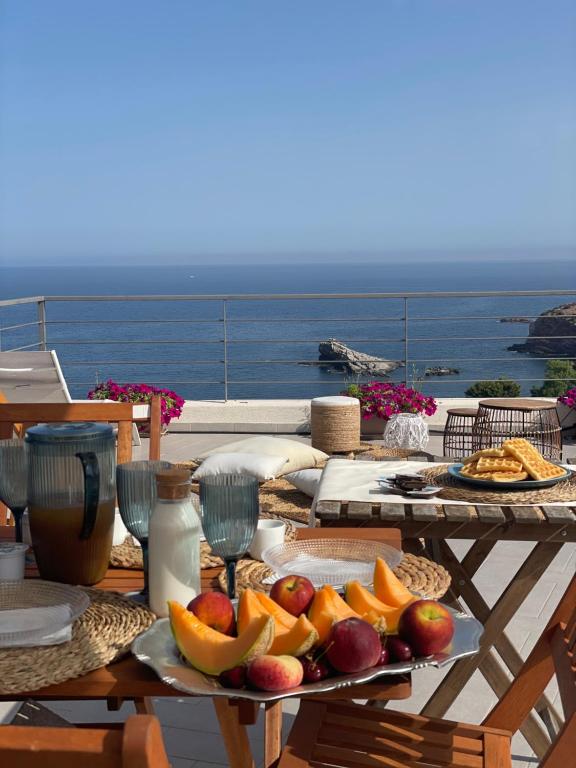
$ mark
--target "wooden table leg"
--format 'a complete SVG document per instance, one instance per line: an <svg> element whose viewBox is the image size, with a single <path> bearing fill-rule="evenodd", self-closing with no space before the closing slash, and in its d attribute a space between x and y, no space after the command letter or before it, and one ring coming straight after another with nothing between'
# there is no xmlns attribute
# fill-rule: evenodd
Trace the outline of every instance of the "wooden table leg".
<svg viewBox="0 0 576 768"><path fill-rule="evenodd" d="M265 703L265 740L264 763L264 768L273 768L279 759L282 747L282 701Z"/></svg>
<svg viewBox="0 0 576 768"><path fill-rule="evenodd" d="M450 572L455 584L455 589L462 595L473 614L485 625L480 652L472 658L462 660L454 665L422 710L424 716L442 717L456 698L475 670L480 667L490 684L497 688L497 694L501 695L510 682L493 658L489 657L491 647L495 645L515 675L522 662L521 658L503 633L507 625L561 548L562 544L539 543L515 575L491 611L471 581L471 574L464 569L446 542L441 542L442 563ZM543 732L534 720L523 730L532 747L539 753L545 750L549 744Z"/></svg>
<svg viewBox="0 0 576 768"><path fill-rule="evenodd" d="M254 768L254 761L245 726L240 725L237 707L233 706L225 697L214 697L213 702L218 719L229 762L230 768Z"/></svg>
<svg viewBox="0 0 576 768"><path fill-rule="evenodd" d="M135 707L137 713L141 714L145 714L154 715L155 712L151 697L142 697L134 699L134 703Z"/></svg>

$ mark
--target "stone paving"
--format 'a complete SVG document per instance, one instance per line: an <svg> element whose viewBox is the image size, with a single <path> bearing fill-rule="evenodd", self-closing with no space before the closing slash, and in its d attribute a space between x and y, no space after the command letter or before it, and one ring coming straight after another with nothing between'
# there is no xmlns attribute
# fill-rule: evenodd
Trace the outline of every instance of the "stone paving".
<svg viewBox="0 0 576 768"><path fill-rule="evenodd" d="M165 742L173 768L217 768L228 765L211 700L183 698L178 699L155 699L154 705L162 724ZM509 626L508 634L524 657L529 653L576 570L576 544L563 547L536 587L520 609ZM518 564L529 554L533 544L519 542L499 542L474 578L474 582L489 604L493 606ZM446 715L450 718L479 723L497 700L480 673L475 673ZM239 435L189 434L163 437L162 456L174 461L188 459L206 449L242 437ZM104 703L62 701L49 704L53 710L72 722L123 721L133 710L132 704L125 704L119 712L107 712ZM408 701L392 703L394 709L417 712L435 689L447 670L426 669L413 676L413 695ZM534 768L539 762L520 733L513 740L514 768ZM257 766L263 764L263 717L258 723L248 730ZM286 700L284 708L284 734L288 733L299 702ZM463 541L451 542L460 558L472 543ZM0 704L0 721L10 719L11 706ZM428 449L433 453L441 453L439 438L435 437ZM134 458L146 457L146 446L144 441ZM566 454L576 455L576 446L570 445ZM558 693L552 689L549 693L555 701Z"/></svg>

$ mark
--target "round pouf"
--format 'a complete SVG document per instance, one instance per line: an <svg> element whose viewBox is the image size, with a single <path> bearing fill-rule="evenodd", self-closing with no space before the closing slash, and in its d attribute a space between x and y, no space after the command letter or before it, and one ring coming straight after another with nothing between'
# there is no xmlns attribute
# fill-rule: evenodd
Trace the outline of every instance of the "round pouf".
<svg viewBox="0 0 576 768"><path fill-rule="evenodd" d="M360 403L358 399L346 396L317 397L311 400L311 441L313 447L326 453L342 453L357 450L360 445Z"/></svg>
<svg viewBox="0 0 576 768"><path fill-rule="evenodd" d="M390 417L384 431L383 440L383 446L390 448L400 448L421 450L426 447L429 439L428 428L421 414L401 413Z"/></svg>
<svg viewBox="0 0 576 768"><path fill-rule="evenodd" d="M448 457L459 458L468 456L473 453L472 440L472 433L473 427L477 414L477 408L451 408L447 410L447 420L444 428L443 447L443 455Z"/></svg>

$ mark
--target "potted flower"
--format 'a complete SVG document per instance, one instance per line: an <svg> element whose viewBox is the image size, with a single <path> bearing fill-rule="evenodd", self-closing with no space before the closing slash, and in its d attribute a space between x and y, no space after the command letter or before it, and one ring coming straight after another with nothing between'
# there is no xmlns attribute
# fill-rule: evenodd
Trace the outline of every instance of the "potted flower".
<svg viewBox="0 0 576 768"><path fill-rule="evenodd" d="M172 390L152 386L144 384L136 384L130 383L122 385L110 380L98 385L88 393L88 399L96 399L145 404L149 404L153 395L159 395L161 399L161 422L165 430L173 418L178 418L181 414L185 400ZM145 432L149 425L138 425L139 431Z"/></svg>
<svg viewBox="0 0 576 768"><path fill-rule="evenodd" d="M425 415L429 416L435 413L437 406L435 399L407 386L402 383L397 384L389 382L372 381L365 384L352 384L341 394L357 398L360 402L362 422L362 430L363 434L382 434L389 419L394 415L404 413Z"/></svg>
<svg viewBox="0 0 576 768"><path fill-rule="evenodd" d="M562 429L567 431L574 430L576 426L576 387L568 389L568 390L557 398L557 409L560 422Z"/></svg>

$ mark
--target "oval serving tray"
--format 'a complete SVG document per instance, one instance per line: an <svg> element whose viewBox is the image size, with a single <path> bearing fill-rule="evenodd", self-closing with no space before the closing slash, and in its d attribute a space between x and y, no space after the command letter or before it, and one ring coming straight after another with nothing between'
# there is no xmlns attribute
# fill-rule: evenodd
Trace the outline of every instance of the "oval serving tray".
<svg viewBox="0 0 576 768"><path fill-rule="evenodd" d="M567 469L557 462L549 462L558 465L564 470L565 474L559 477L551 478L544 480L525 480L513 482L499 482L482 479L477 479L459 474L463 464L461 463L448 466L447 470L450 475L462 482L479 487L498 490L513 490L518 491L541 488L552 486L571 477L572 471Z"/></svg>
<svg viewBox="0 0 576 768"><path fill-rule="evenodd" d="M132 643L132 652L138 660L152 668L163 682L190 695L235 697L262 702L269 702L287 698L322 693L370 681L383 676L406 673L429 666L439 667L478 652L483 628L478 620L445 606L451 611L455 622L455 632L451 645L445 652L408 662L390 664L372 668L360 673L328 678L320 682L307 684L283 691L269 692L244 689L232 689L221 686L216 677L207 676L187 664L181 657L172 635L168 619L159 619Z"/></svg>

